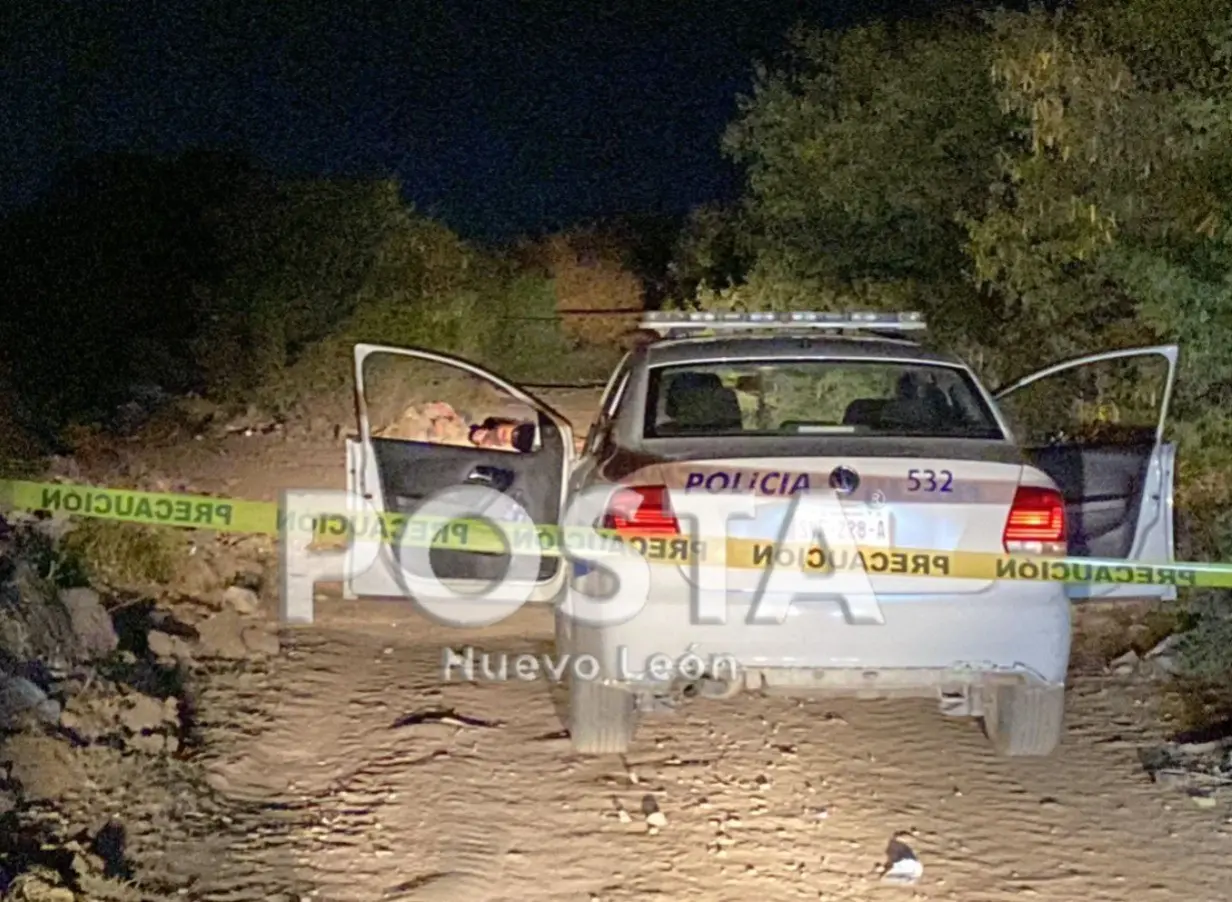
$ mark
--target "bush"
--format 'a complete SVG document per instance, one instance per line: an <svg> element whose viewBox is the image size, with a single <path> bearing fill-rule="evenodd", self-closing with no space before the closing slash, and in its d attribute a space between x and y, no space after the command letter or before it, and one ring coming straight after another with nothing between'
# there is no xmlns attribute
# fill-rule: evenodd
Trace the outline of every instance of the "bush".
<svg viewBox="0 0 1232 902"><path fill-rule="evenodd" d="M488 357L492 368L509 378L521 382L545 382L573 378L569 362L572 348L566 334L565 325L557 312L558 297L555 282L535 274L519 274L510 281L503 300L503 309L494 347Z"/></svg>
<svg viewBox="0 0 1232 902"><path fill-rule="evenodd" d="M569 355L584 336L566 337L558 306L631 306L640 291L638 279L605 249L599 270L560 262L559 274L543 258L533 265L470 245L444 226L405 206L397 182L332 179L277 179L245 161L215 154L191 153L171 160L123 154L85 162L69 170L60 184L36 205L0 225L0 249L15 263L0 320L0 342L14 351L0 380L0 421L17 420L9 439L27 430L53 444L68 425L107 422L144 382L238 406L256 402L284 415L348 393L351 344L358 341L431 348L470 359L519 380L560 381L580 371L599 371L611 358L588 351ZM602 322L594 339L604 346L618 329ZM4 380L21 389L21 406L5 397ZM72 361L50 379L48 360ZM26 452L0 443L0 454L9 457Z"/></svg>
<svg viewBox="0 0 1232 902"><path fill-rule="evenodd" d="M66 565L87 575L91 580L116 588L140 588L169 583L174 576L185 545L182 536L177 530L104 520L84 520L67 534L59 552L62 558L70 563Z"/></svg>
<svg viewBox="0 0 1232 902"><path fill-rule="evenodd" d="M570 372L570 347L562 334L552 282L541 274L519 270L510 261L473 249L436 223L408 223L408 228L391 236L366 284L364 299L332 335L309 346L293 364L278 371L263 387L259 395L266 405L276 409L319 403L321 397L346 397L352 381L352 346L357 343L423 348L461 357L516 381L550 381Z"/></svg>
<svg viewBox="0 0 1232 902"><path fill-rule="evenodd" d="M607 234L593 227L550 236L528 254L550 277L555 293L554 308L541 307L544 313L562 312L559 325L570 344L575 347L583 345L600 346L612 343L613 338L634 328L644 304L644 285L628 261L631 252L617 236ZM603 315L603 311L640 311L633 314L613 314ZM529 315L530 307L518 310L518 315Z"/></svg>

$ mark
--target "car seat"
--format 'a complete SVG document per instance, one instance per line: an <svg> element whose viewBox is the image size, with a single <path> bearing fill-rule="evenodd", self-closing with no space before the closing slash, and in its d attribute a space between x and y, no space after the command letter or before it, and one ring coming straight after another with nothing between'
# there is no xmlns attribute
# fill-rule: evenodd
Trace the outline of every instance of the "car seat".
<svg viewBox="0 0 1232 902"><path fill-rule="evenodd" d="M842 425L857 426L872 428L877 426L880 421L883 410L889 402L885 399L871 398L857 398L847 406L842 421Z"/></svg>
<svg viewBox="0 0 1232 902"><path fill-rule="evenodd" d="M735 390L724 387L717 374L691 372L681 374L672 379L668 387L665 400L665 414L670 420L660 427L660 432L674 433L739 431L744 423Z"/></svg>

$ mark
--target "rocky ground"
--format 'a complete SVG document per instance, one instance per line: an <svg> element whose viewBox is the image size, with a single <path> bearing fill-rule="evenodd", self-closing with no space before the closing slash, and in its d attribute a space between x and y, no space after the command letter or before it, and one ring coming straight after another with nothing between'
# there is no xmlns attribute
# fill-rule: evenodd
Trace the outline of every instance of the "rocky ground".
<svg viewBox="0 0 1232 902"><path fill-rule="evenodd" d="M210 818L226 818L227 804L213 799L198 759L210 743L210 723L197 709L212 683L255 671L281 650L276 625L264 615L270 583L266 568L274 560L269 540L233 539L207 534L182 537L183 560L173 582L154 592L102 592L85 584L64 544L68 523L11 516L0 525L0 727L5 736L0 752L4 780L0 795L0 875L9 899L117 898L161 898L181 888L159 878L139 884L133 862L161 854L171 838L211 834Z"/></svg>
<svg viewBox="0 0 1232 902"><path fill-rule="evenodd" d="M1226 776L1232 768L1222 740L1173 743L1160 688L1169 672L1168 644L1120 611L1083 620L1070 697L1070 732L1057 757L1043 761L997 759L973 723L939 717L935 706L916 702L827 703L751 697L728 703L704 701L647 722L632 753L621 759L577 759L561 730L561 689L544 680L477 683L441 679L442 651L465 646L507 654L551 652L551 618L532 608L495 627L462 633L424 621L404 602L346 602L323 589L315 626L282 631L271 621L275 551L267 538L182 534L168 548L175 566L153 584L120 589L84 579L60 549L72 544L61 523L18 520L0 534L0 882L6 899L398 900L405 899L866 899L875 894L979 902L1034 896L1057 901L1227 899L1225 860L1232 838ZM88 481L272 498L281 487L336 488L342 484L341 428L266 429L257 425L157 444L112 446L59 465L61 473ZM593 392L552 398L565 413L585 424Z"/></svg>

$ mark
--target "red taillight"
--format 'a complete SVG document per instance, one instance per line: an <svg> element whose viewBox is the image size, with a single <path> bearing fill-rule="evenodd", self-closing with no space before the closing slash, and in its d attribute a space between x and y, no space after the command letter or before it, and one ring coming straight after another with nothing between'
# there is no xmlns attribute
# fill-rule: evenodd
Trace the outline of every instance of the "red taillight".
<svg viewBox="0 0 1232 902"><path fill-rule="evenodd" d="M669 492L667 486L639 486L621 488L612 495L601 527L621 532L665 534L679 534L679 526L670 503Z"/></svg>
<svg viewBox="0 0 1232 902"><path fill-rule="evenodd" d="M1055 490L1041 487L1023 486L1017 489L1007 520L1003 536L1003 542L1007 552L1050 553L1065 554L1067 541L1064 498Z"/></svg>

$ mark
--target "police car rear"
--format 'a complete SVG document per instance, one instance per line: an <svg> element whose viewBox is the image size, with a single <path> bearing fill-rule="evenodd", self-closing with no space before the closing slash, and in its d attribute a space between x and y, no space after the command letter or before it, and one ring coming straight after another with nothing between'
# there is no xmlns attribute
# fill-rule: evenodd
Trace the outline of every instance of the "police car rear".
<svg viewBox="0 0 1232 902"><path fill-rule="evenodd" d="M965 553L1065 554L1065 502L1048 476L1026 463L986 389L963 363L903 338L924 325L919 316L797 314L785 320L743 316L649 320L670 336L641 350L613 419L613 448L595 465L595 478L613 487L603 525L629 536L652 560L647 602L624 622L586 624L559 617L560 641L570 652L597 656L608 681L573 684L571 733L579 751L620 751L632 736L635 714L630 695L643 703L682 690L729 696L747 688L794 694L937 695L948 714L982 715L997 747L1010 754L1046 754L1059 740L1070 631L1069 603L1061 584L964 578L958 571ZM569 591L593 596L622 591L602 569L579 568ZM705 328L706 337L681 337Z"/></svg>

